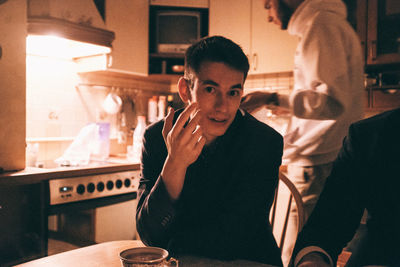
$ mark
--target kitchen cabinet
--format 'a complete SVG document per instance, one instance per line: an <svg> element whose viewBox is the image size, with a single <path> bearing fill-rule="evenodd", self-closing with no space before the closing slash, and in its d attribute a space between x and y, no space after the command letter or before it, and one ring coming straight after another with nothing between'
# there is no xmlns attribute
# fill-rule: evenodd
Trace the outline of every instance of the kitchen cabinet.
<svg viewBox="0 0 400 267"><path fill-rule="evenodd" d="M23 169L25 166L25 143L26 125L25 120L26 106L25 102L26 96L26 49L27 23L27 0L16 0L14 1L0 1L0 71L1 75L0 84L0 148L0 168L7 170L12 170Z"/></svg>
<svg viewBox="0 0 400 267"><path fill-rule="evenodd" d="M106 17L105 22L108 30L115 32L115 40L113 41L112 60L111 67L108 69L119 71L147 75L148 71L149 37L149 5L148 1L138 0L131 1L119 0L115 0L111 1L106 1L105 16Z"/></svg>
<svg viewBox="0 0 400 267"><path fill-rule="evenodd" d="M45 215L46 182L41 183L20 185L0 185L0 266L11 266L26 261L35 259L46 256L47 252L47 218Z"/></svg>
<svg viewBox="0 0 400 267"><path fill-rule="evenodd" d="M249 74L270 73L292 71L294 66L294 55L297 43L296 37L289 35L287 31L281 30L279 26L268 22L268 13L264 6L264 0L234 0L230 1L210 0L209 4L210 6L209 14L210 18L209 25L209 31L210 35L222 35L233 40L241 46L248 57L251 66Z"/></svg>
<svg viewBox="0 0 400 267"><path fill-rule="evenodd" d="M396 0L357 0L357 31L360 37L366 56L366 64L370 66L396 63L400 63L400 52L399 48L400 34L400 1Z"/></svg>
<svg viewBox="0 0 400 267"><path fill-rule="evenodd" d="M388 110L394 109L400 107L400 88L393 88L389 86L385 86L381 87L372 86L367 88L367 103L368 103L366 111L370 111L375 113L379 113Z"/></svg>
<svg viewBox="0 0 400 267"><path fill-rule="evenodd" d="M374 73L370 72L368 75L370 84L367 84L368 104L366 111L379 112L400 107L400 71L393 69L394 70L382 69L378 69L378 73Z"/></svg>

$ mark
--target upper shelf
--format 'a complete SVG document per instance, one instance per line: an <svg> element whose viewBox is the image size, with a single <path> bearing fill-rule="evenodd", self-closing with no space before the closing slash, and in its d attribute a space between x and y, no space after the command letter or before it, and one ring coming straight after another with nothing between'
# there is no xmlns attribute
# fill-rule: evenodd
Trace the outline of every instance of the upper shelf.
<svg viewBox="0 0 400 267"><path fill-rule="evenodd" d="M150 58L171 58L182 59L184 58L184 54L180 53L150 53Z"/></svg>
<svg viewBox="0 0 400 267"><path fill-rule="evenodd" d="M180 76L178 75L142 75L130 73L111 70L107 70L105 71L99 71L83 73L79 74L81 81L83 85L94 85L111 86L123 88L147 91L151 93L167 93L171 92L176 91L176 85L178 80Z"/></svg>

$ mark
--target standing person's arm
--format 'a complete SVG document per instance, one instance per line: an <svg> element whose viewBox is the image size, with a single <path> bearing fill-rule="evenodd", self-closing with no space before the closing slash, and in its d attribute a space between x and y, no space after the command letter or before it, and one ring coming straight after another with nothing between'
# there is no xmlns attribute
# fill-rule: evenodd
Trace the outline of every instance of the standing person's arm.
<svg viewBox="0 0 400 267"><path fill-rule="evenodd" d="M354 95L352 91L357 92L363 88L353 88L355 84L351 82L357 74L362 78L362 58L359 56L359 62L355 63L359 53L355 48L360 46L354 39L348 28L331 21L325 17L319 16L313 22L306 31L299 44L298 53L295 59L296 70L294 75L297 79L295 91L291 96L289 100L293 109L293 114L299 118L308 119L335 119L341 115L347 110L354 100Z"/></svg>
<svg viewBox="0 0 400 267"><path fill-rule="evenodd" d="M290 108L289 103L289 98L287 95L279 94L275 92L273 93L262 91L257 91L246 94L243 98L242 98L240 107L249 112L250 113L256 110L265 106L274 105L284 109L288 109Z"/></svg>

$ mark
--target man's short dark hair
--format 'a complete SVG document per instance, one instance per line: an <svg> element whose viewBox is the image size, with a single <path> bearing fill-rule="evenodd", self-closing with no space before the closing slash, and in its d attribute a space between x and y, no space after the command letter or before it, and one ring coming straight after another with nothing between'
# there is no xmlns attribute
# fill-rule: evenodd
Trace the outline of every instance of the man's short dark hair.
<svg viewBox="0 0 400 267"><path fill-rule="evenodd" d="M212 36L203 38L189 47L186 51L185 56L185 78L189 83L191 89L193 86L193 82L194 74L198 74L201 64L206 61L223 63L236 70L243 72L245 81L249 70L249 64L248 59L240 46L229 39L221 36Z"/></svg>

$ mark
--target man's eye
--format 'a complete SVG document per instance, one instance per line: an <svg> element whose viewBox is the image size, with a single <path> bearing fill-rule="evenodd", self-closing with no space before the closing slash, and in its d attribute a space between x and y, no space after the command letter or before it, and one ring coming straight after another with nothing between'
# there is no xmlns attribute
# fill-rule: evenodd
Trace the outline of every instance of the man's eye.
<svg viewBox="0 0 400 267"><path fill-rule="evenodd" d="M267 10L271 9L271 5L269 3L265 5L265 9Z"/></svg>
<svg viewBox="0 0 400 267"><path fill-rule="evenodd" d="M264 6L265 9L269 10L271 7L270 1L267 1Z"/></svg>
<svg viewBox="0 0 400 267"><path fill-rule="evenodd" d="M240 96L240 94L239 90L231 90L230 92L229 90L229 95L232 96Z"/></svg>
<svg viewBox="0 0 400 267"><path fill-rule="evenodd" d="M205 91L208 93L213 93L215 90L215 88L213 87L205 87Z"/></svg>

